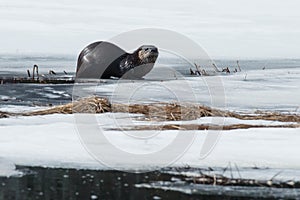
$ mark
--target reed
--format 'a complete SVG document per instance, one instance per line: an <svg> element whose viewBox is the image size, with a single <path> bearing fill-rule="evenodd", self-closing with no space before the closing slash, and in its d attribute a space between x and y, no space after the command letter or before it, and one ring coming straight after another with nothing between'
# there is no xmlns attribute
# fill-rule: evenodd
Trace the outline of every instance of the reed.
<svg viewBox="0 0 300 200"><path fill-rule="evenodd" d="M34 116L38 115L61 114L84 113L98 113L115 112L139 114L143 114L145 120L166 121L191 120L197 119L203 117L231 117L243 120L262 120L286 122L291 122L300 123L300 115L294 114L287 114L275 112L266 112L258 111L254 113L250 113L245 114L213 108L197 104L172 102L173 103L162 103L140 104L127 104L117 103L111 104L108 99L96 96L83 98L68 104L56 106L42 110L23 113L0 113L2 117L13 115ZM241 125L241 128L250 125Z"/></svg>

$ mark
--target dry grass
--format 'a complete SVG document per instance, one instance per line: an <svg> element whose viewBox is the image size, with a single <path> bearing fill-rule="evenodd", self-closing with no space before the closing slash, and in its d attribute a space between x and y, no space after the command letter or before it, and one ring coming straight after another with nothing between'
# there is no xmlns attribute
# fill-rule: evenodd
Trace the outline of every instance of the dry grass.
<svg viewBox="0 0 300 200"><path fill-rule="evenodd" d="M9 114L5 112L0 112L0 118L8 118L9 116Z"/></svg>
<svg viewBox="0 0 300 200"><path fill-rule="evenodd" d="M144 120L161 121L167 121L190 120L197 119L203 117L214 117L218 116L223 117L231 117L244 120L265 120L285 122L295 122L300 123L300 116L295 114L290 114L258 112L251 114L240 114L233 112L216 109L196 104L167 103L138 104L133 104L129 105L125 104L112 104L105 98L95 96L93 97L85 98L75 102L59 106L52 107L48 109L38 111L23 113L0 113L0 117L7 117L13 115L33 116L38 115L61 114L84 113L94 113L117 112L125 112L138 114L142 114L145 116ZM249 126L255 127L252 125L247 125L242 124L238 125L232 125L227 127L223 127L223 129L250 128ZM196 125L198 130L207 129L206 125ZM190 129L186 126L181 125L177 126L184 129ZM163 129L167 128L171 129L173 127L167 126L163 127ZM291 127L300 127L297 125L288 125ZM189 125L189 127L194 127L194 125Z"/></svg>
<svg viewBox="0 0 300 200"><path fill-rule="evenodd" d="M284 181L269 179L271 180L260 180L250 179L240 178L226 177L220 174L215 174L211 175L205 174L201 174L200 176L196 177L186 177L185 179L183 176L181 180L183 180L188 183L197 184L216 185L229 186L227 185L234 186L238 186L259 187L280 188L299 188L300 186L300 182L294 181L292 180Z"/></svg>
<svg viewBox="0 0 300 200"><path fill-rule="evenodd" d="M62 114L83 113L99 113L110 112L111 110L111 106L107 99L98 97L91 97L89 98L82 99L79 101L77 101L63 105L59 106L56 106L48 109L37 111L32 112L24 113L21 115L28 116L42 115L57 114Z"/></svg>
<svg viewBox="0 0 300 200"><path fill-rule="evenodd" d="M240 129L259 128L300 128L300 124L296 124L276 125L259 125L243 124L223 125L225 126L219 125L199 124L169 124L165 125L147 125L128 127L112 129L111 130L127 131L148 130L229 130Z"/></svg>

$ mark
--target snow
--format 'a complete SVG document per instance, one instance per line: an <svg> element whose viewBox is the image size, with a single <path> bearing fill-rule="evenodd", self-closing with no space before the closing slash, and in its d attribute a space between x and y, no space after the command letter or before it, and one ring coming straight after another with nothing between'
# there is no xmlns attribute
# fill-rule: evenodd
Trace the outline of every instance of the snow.
<svg viewBox="0 0 300 200"><path fill-rule="evenodd" d="M21 113L23 112L34 111L38 110L45 109L45 107L42 107L38 106L32 107L17 105L0 105L0 110L3 112ZM2 122L1 120L0 123Z"/></svg>
<svg viewBox="0 0 300 200"><path fill-rule="evenodd" d="M10 161L0 157L0 176L14 176L21 175L22 173L15 170L15 164Z"/></svg>
<svg viewBox="0 0 300 200"><path fill-rule="evenodd" d="M180 77L176 79L166 81L154 80L146 76L145 80L139 81L138 80L132 81L122 80L115 82L111 81L103 83L86 86L76 86L74 90L85 95L86 93L93 94L104 94L111 97L113 102L127 102L131 103L164 102L176 101L187 102L196 102L204 105L237 111L245 111L250 112L254 110L259 110L291 112L300 112L299 106L300 98L299 94L300 92L300 81L299 77L300 73L300 68L295 68L256 70L251 70L229 75L212 76L206 77ZM215 87L224 91L224 95L219 96L210 91ZM214 100L218 100L223 97L225 102L212 104ZM193 95L189 92L193 90Z"/></svg>
<svg viewBox="0 0 300 200"><path fill-rule="evenodd" d="M0 120L0 174L11 174L14 165L20 165L74 168L105 169L111 167L100 163L86 150L77 131L74 115L66 115L55 114L55 115L27 117L14 117ZM191 146L172 166L188 165L200 167L225 167L229 162L234 163L241 168L254 167L254 166L300 170L300 164L298 156L300 137L300 129L286 128L256 128L252 129L222 131L221 136L217 144L211 153L205 159L200 159L200 150L206 135L208 131L196 131L196 135L196 137ZM131 137L126 132L120 131L105 131L104 134L112 144L125 151L135 154L149 154L160 150L173 141L178 134L183 134L187 136L190 134L195 134L193 131L160 131L153 136L146 138L154 132L143 131L131 132L131 134L146 136L144 139ZM117 113L113 114L110 113L106 114L97 114L97 120L107 127L111 126L112 118L124 118L124 114ZM134 168L138 166L148 168L144 164L130 159L122 159L122 167L129 169ZM157 163L158 167L162 162L158 158L150 163L152 164ZM234 123L238 120L228 118L225 123ZM119 158L116 158L115 163L119 163ZM203 118L204 121L209 121L209 118ZM265 124L261 120L258 124Z"/></svg>
<svg viewBox="0 0 300 200"><path fill-rule="evenodd" d="M206 117L188 121L164 122L157 122L137 121L140 115L123 113L107 113L89 116L85 115L62 115L58 114L43 116L21 117L13 117L0 119L0 175L18 175L14 165L99 169L113 168L131 170L138 168L147 170L153 167L164 167L170 164L174 166L190 165L197 167L225 167L230 163L236 164L244 174L261 176L275 174L281 169L288 173L284 176L291 178L293 174L300 174L300 161L297 154L300 150L300 128L263 128L241 129L217 132L204 130L194 131L169 130L139 131L127 131L118 129L141 125L180 124L225 124L277 125L292 124L283 122L259 120L243 120L232 118ZM299 83L300 68L286 68L282 69L250 70L231 75L212 77L185 77L181 79L164 81L157 80L133 81L123 81L110 80L95 84L78 84L79 94L104 94L108 96L115 102L131 103L138 102L155 102L162 101L169 102L178 99L184 102L191 100L184 86L191 86L194 92L194 101L209 106L212 101L206 83L210 83L219 78L224 87L225 109L241 112L252 112L256 110L281 111L287 113L299 113L300 92ZM0 111L22 112L44 108L16 105L11 105L7 102L0 106ZM200 158L200 152L207 139L207 135L212 136L217 142L212 144L216 147L204 158ZM99 129L105 141L93 140L83 141L83 133L92 134L95 128ZM101 147L107 162L99 161L92 148ZM64 94L65 89L45 86L46 91L51 90L51 94L56 95ZM133 157L119 156L106 149L111 146L127 155L134 155L138 158ZM248 170L255 166L276 169L266 172L255 172ZM164 156L160 156L158 153L173 146L174 150ZM148 160L139 158L148 155L157 155ZM178 153L178 157L172 157L172 153Z"/></svg>
<svg viewBox="0 0 300 200"><path fill-rule="evenodd" d="M6 53L17 53L21 54L28 53L52 54L65 53L77 55L84 46L90 42L98 40L105 40L122 32L144 27L161 27L179 32L189 37L207 49L210 54L216 57L277 57L299 57L299 23L300 15L298 11L300 1L292 0L286 2L270 0L261 1L257 0L246 1L241 4L234 0L226 1L219 0L213 1L190 1L168 0L162 1L154 0L149 3L133 0L128 0L120 2L106 0L102 1L92 0L88 2L82 1L58 0L41 2L34 0L23 1L19 0L2 0L0 8L1 36L0 42L3 47L0 52ZM118 13L116 16L111 13Z"/></svg>

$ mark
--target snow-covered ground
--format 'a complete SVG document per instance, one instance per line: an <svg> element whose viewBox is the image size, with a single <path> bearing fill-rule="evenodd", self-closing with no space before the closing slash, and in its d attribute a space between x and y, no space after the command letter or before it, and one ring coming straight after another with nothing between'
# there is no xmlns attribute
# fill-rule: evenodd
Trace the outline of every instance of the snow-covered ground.
<svg viewBox="0 0 300 200"><path fill-rule="evenodd" d="M195 102L210 106L237 111L245 111L262 110L290 112L300 112L300 86L300 68L270 69L263 70L261 69L244 71L234 74L217 76L199 77L191 77L183 76L179 73L171 70L163 72L164 78L159 79L160 71L155 72L155 67L152 72L155 75L150 74L146 76L145 80L139 81L138 80L132 81L123 80L114 82L110 81L100 84L88 85L88 87L75 87L74 91L77 93L83 92L83 96L89 94L104 94L111 97L113 102L127 102L132 103L137 102L141 103L166 101ZM167 78L166 77L174 80L162 81ZM220 91L220 93L214 93L215 89ZM213 101L217 102L214 105ZM174 77L175 72L177 76Z"/></svg>
<svg viewBox="0 0 300 200"><path fill-rule="evenodd" d="M0 148L0 153L1 167L0 171L2 175L7 175L9 169L15 165L44 166L53 167L103 169L111 167L102 164L94 159L92 155L88 153L82 144L75 122L74 115L57 115L26 117L21 117L5 119L1 119L0 124L1 143ZM300 176L300 165L298 153L300 149L299 145L300 139L299 129L281 128L262 128L258 129L253 129L222 131L221 136L212 152L205 159L200 159L200 150L207 133L207 131L197 131L195 140L187 152L174 163L171 165L189 165L199 167L226 167L230 162L235 164L241 168L241 173L243 173L242 168L260 167L281 168L289 170L294 169ZM149 153L163 147L167 144L172 142L177 134L189 135L195 133L192 131L161 131L154 137L143 140L128 136L121 131L105 131L105 135L114 145L118 145L126 151L139 154L144 153ZM125 117L118 113L116 114L100 114L96 117L104 124L108 123L109 118ZM136 163L129 160L122 163L124 169L139 165L148 168L142 163ZM162 161L158 157L156 161L158 167ZM234 119L228 119L225 123L231 123L235 121ZM139 134L147 135L147 131L139 131ZM289 174L289 178L295 178L295 173ZM246 121L243 123L250 123ZM271 124L267 122L264 124ZM271 173L275 174L273 170Z"/></svg>
<svg viewBox="0 0 300 200"><path fill-rule="evenodd" d="M94 116L94 121L87 121L86 130L92 129L95 124L101 128L106 139L117 148L132 154L145 155L157 152L169 145L173 145L176 138L192 138L190 143L178 141L177 145L188 145L186 151L180 152L178 157L167 164L174 166L190 165L197 167L213 167L218 168L226 167L229 163L236 164L240 169L241 174L245 177L268 178L281 170L280 176L286 180L291 179L300 180L300 162L298 153L300 149L300 128L259 128L224 131L219 132L215 138L217 143L209 155L200 159L200 152L207 135L216 133L208 131L181 131L177 130L155 131L119 131L110 129L123 127L127 125L139 125L156 124L152 122L138 121L135 115L116 113L107 113ZM299 114L300 90L300 68L251 70L232 75L213 77L185 77L179 80L161 81L147 81L142 84L138 81L125 82L111 81L94 86L88 85L79 89L85 93L95 93L110 96L113 92L112 101L123 101L130 96L130 103L137 101L143 102L172 101L177 99L179 95L172 96L173 89L182 97L182 101L190 99L182 86L182 82L193 89L195 95L194 100L205 105L211 105L211 98L206 83L219 78L222 82L224 90L225 104L224 109L252 112L258 109L260 110L279 111ZM11 175L17 173L14 169L15 165L100 169L106 169L116 164L118 169L123 168L127 170L138 168L146 169L150 167L149 163L142 163L138 160L122 158L109 158L110 164L99 162L87 147L98 143L92 140L90 144L82 141L83 132L79 125L84 123L84 117L76 115L56 115L25 117L13 117L0 119L0 175ZM277 125L286 123L260 120L256 121L242 120L231 118L222 119L208 117L195 120L175 123L192 124L206 124L220 121L226 124L248 124ZM36 107L2 104L0 111L24 111L43 108ZM154 157L150 164L159 167L166 167L166 162L159 157ZM270 169L254 171L253 167L266 168ZM123 88L137 88L135 93ZM55 86L51 86L51 92L55 91ZM63 88L59 86L58 90L62 92ZM165 124L171 122L160 122Z"/></svg>

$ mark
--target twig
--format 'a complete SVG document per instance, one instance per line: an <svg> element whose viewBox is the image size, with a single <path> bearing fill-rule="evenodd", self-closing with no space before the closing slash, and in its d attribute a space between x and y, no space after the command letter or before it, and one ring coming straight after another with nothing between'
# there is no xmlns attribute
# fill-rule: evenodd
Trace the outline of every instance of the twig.
<svg viewBox="0 0 300 200"><path fill-rule="evenodd" d="M221 72L215 64L216 63L212 63L213 66L216 71L217 72Z"/></svg>
<svg viewBox="0 0 300 200"><path fill-rule="evenodd" d="M237 65L240 72L241 70L239 63L239 60L237 60Z"/></svg>
<svg viewBox="0 0 300 200"><path fill-rule="evenodd" d="M231 175L231 179L233 179L233 175L232 170L231 162L229 162L230 171Z"/></svg>
<svg viewBox="0 0 300 200"><path fill-rule="evenodd" d="M240 173L239 169L236 163L235 162L235 166L236 168L240 179L242 179L242 177Z"/></svg>
<svg viewBox="0 0 300 200"><path fill-rule="evenodd" d="M273 181L275 177L276 177L283 172L282 171L282 170L278 172L269 180L272 181Z"/></svg>

